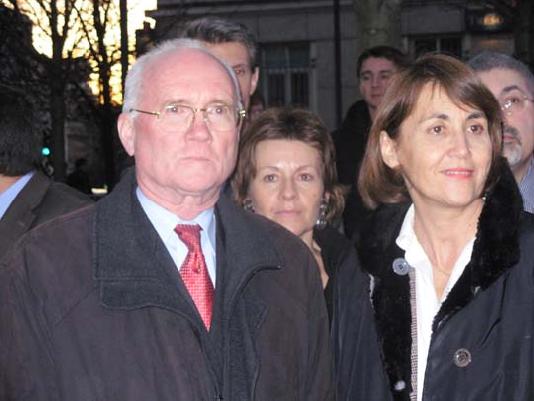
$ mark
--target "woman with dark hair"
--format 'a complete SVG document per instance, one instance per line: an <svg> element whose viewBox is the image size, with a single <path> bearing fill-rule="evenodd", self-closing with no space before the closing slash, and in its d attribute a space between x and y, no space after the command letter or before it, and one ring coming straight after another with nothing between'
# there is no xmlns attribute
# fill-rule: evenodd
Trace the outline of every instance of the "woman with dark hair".
<svg viewBox="0 0 534 401"><path fill-rule="evenodd" d="M366 229L359 248L363 267L371 276L371 297L383 364L394 400L526 401L534 399L534 217L522 211L521 196L508 166L501 156L501 110L495 98L468 67L456 59L441 55L424 56L393 80L379 109L371 131L359 178L360 194L369 207L376 208L372 222ZM334 323L334 329L349 334L342 340L343 357L338 362L338 370L349 370L353 359L361 357L362 351L351 345L351 314ZM348 387L358 388L367 385L355 374L346 373ZM345 289L345 297L339 300L341 310L351 304L350 293ZM375 399L370 388L368 399Z"/></svg>
<svg viewBox="0 0 534 401"><path fill-rule="evenodd" d="M355 251L350 243L329 224L342 214L344 203L342 187L337 183L333 142L326 128L319 118L309 111L296 108L272 108L262 113L248 127L241 140L238 164L232 183L235 200L244 207L277 222L302 239L312 252L319 268L329 312L331 311L332 289L330 283L341 265L348 264L353 268L356 263Z"/></svg>

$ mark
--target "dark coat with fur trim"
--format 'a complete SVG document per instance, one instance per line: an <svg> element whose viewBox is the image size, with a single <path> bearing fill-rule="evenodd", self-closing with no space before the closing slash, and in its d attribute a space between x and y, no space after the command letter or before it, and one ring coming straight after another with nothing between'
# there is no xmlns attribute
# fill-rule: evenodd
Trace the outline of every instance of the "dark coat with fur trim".
<svg viewBox="0 0 534 401"><path fill-rule="evenodd" d="M434 321L424 386L423 401L525 401L534 399L534 216L523 212L521 197L514 179L507 166L503 166L501 178L487 197L478 224L478 229L470 262L442 305ZM411 388L411 317L409 280L408 275L397 275L392 269L393 260L405 255L395 242L409 205L390 205L378 211L371 229L361 243L361 257L365 268L372 276L374 282L372 299L383 362L394 401L408 401Z"/></svg>
<svg viewBox="0 0 534 401"><path fill-rule="evenodd" d="M217 278L212 328L207 332L167 250L135 197L135 181L130 173L115 189L113 193L93 206L57 219L34 230L20 243L8 265L0 272L0 400L65 401L275 401L328 401L333 394L331 383L328 320L317 268L311 254L302 241L277 225L261 217L245 212L228 199L221 198L216 206L217 232Z"/></svg>

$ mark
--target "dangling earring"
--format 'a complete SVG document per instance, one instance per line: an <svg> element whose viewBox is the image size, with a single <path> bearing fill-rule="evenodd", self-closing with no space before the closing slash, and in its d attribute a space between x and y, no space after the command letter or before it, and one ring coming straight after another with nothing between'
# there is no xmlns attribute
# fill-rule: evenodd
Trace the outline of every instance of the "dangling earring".
<svg viewBox="0 0 534 401"><path fill-rule="evenodd" d="M251 199L248 198L244 200L242 205L243 209L249 212L254 213L255 213L255 210Z"/></svg>
<svg viewBox="0 0 534 401"><path fill-rule="evenodd" d="M321 201L319 208L319 213L318 218L315 224L315 227L320 230L325 228L327 224L326 216L327 212L328 205L327 201L324 197Z"/></svg>

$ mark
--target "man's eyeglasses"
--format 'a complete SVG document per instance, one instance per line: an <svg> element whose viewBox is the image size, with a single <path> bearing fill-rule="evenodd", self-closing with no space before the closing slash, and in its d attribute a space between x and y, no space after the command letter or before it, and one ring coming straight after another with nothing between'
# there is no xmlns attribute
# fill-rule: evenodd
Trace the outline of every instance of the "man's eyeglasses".
<svg viewBox="0 0 534 401"><path fill-rule="evenodd" d="M534 102L534 99L529 98L523 94L513 95L506 97L500 101L500 105L502 110L505 114L509 116L516 112L518 112L524 109L527 101Z"/></svg>
<svg viewBox="0 0 534 401"><path fill-rule="evenodd" d="M201 112L203 119L211 130L218 131L226 131L235 129L246 116L246 111L235 106L222 103L217 103L211 104L204 108L195 108L184 104L172 103L164 106L160 111L149 111L132 108L129 112L136 112L156 116L163 129L174 130L184 132L188 130L193 124L197 112Z"/></svg>

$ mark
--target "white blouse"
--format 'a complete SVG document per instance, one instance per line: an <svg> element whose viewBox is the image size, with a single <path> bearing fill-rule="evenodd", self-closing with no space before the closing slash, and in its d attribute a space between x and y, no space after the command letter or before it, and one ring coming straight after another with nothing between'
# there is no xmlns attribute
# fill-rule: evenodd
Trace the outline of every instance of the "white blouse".
<svg viewBox="0 0 534 401"><path fill-rule="evenodd" d="M397 245L405 251L404 258L415 271L416 290L417 332L417 400L422 401L425 373L432 332L432 323L442 304L470 261L475 238L473 237L465 246L455 264L441 298L439 300L433 284L433 270L430 261L416 235L414 229L414 206L412 203L404 219L402 227L396 240Z"/></svg>

